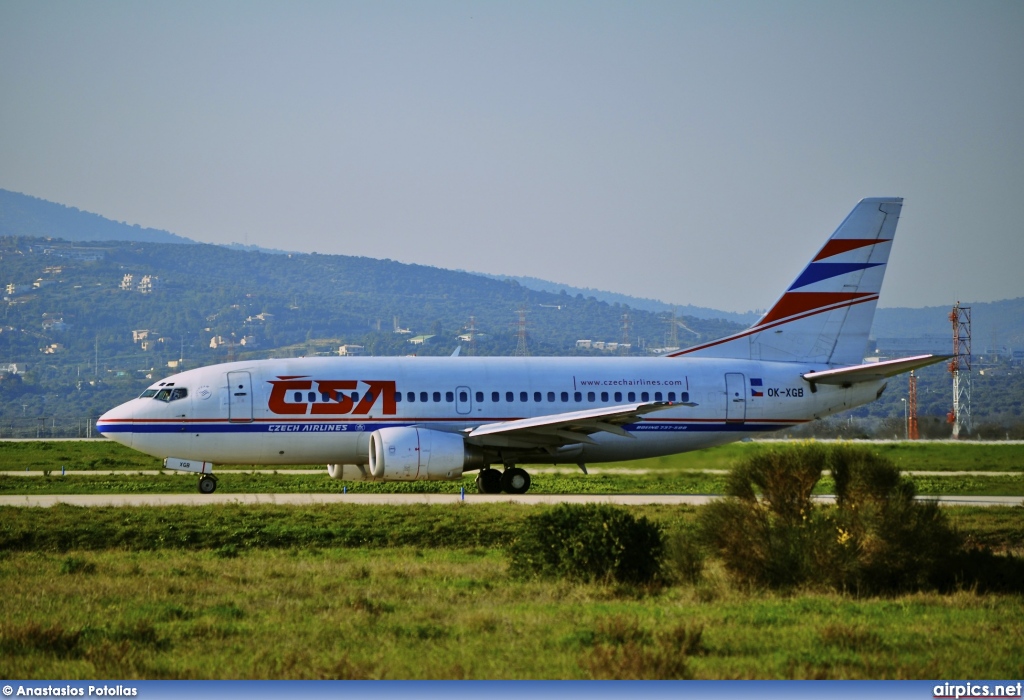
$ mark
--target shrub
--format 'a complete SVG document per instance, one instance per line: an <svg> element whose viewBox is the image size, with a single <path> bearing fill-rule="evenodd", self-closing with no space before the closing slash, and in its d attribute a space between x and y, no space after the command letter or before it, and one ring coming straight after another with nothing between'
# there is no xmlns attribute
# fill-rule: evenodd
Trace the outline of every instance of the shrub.
<svg viewBox="0 0 1024 700"><path fill-rule="evenodd" d="M667 575L674 581L695 584L700 582L703 576L706 553L694 533L679 530L664 538L663 567Z"/></svg>
<svg viewBox="0 0 1024 700"><path fill-rule="evenodd" d="M4 655L26 655L36 652L51 653L59 658L63 658L80 655L81 630L66 629L59 623L49 627L44 627L34 622L28 622L19 626L13 625L0 626L0 652Z"/></svg>
<svg viewBox="0 0 1024 700"><path fill-rule="evenodd" d="M719 552L729 572L744 583L775 588L802 585L813 585L870 594L934 588L948 582L947 565L962 549L962 541L935 502L916 502L913 484L901 476L898 469L888 460L863 447L841 444L827 448L813 443L768 449L753 455L734 469L729 480L729 497L706 507L700 517L701 537ZM836 506L815 508L810 496L824 468L830 468L836 485Z"/></svg>
<svg viewBox="0 0 1024 700"><path fill-rule="evenodd" d="M748 457L733 469L727 481L727 498L706 505L699 518L701 538L720 554L728 570L743 583L779 588L802 584L813 578L821 566L823 553L819 545L827 525L819 511L813 508L811 496L827 460L827 450L814 442L794 447L788 446L759 451Z"/></svg>
<svg viewBox="0 0 1024 700"><path fill-rule="evenodd" d="M688 659L704 652L702 637L704 627L683 624L655 635L642 628L636 620L620 617L613 617L599 622L593 636L594 646L581 657L581 666L587 669L591 678L610 680L684 680L693 678Z"/></svg>
<svg viewBox="0 0 1024 700"><path fill-rule="evenodd" d="M520 577L540 576L588 581L611 580L626 583L649 583L656 579L660 571L663 545L660 529L645 517L637 518L624 509L604 504L561 504L529 516L526 520L519 536L514 539L510 547L510 573Z"/></svg>
<svg viewBox="0 0 1024 700"><path fill-rule="evenodd" d="M68 556L61 563L59 570L60 574L91 574L96 572L96 564L79 557Z"/></svg>

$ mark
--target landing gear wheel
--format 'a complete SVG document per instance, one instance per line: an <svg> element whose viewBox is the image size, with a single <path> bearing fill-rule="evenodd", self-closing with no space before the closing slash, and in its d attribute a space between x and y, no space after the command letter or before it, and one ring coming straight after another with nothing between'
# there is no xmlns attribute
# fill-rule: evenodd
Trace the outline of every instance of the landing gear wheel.
<svg viewBox="0 0 1024 700"><path fill-rule="evenodd" d="M491 468L483 468L479 473L476 479L477 488L479 493L486 494L496 494L501 492L502 488L502 473L495 469Z"/></svg>
<svg viewBox="0 0 1024 700"><path fill-rule="evenodd" d="M512 467L505 470L501 476L501 488L505 493L514 494L523 494L527 492L531 483L531 479L527 471L517 467Z"/></svg>
<svg viewBox="0 0 1024 700"><path fill-rule="evenodd" d="M204 475L199 479L198 486L199 492L203 494L211 494L217 489L217 482L216 478L210 475Z"/></svg>

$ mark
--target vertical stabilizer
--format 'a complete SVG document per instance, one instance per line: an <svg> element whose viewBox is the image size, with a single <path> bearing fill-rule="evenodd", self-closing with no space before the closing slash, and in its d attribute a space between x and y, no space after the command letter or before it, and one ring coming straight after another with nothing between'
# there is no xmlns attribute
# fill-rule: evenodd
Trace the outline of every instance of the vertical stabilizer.
<svg viewBox="0 0 1024 700"><path fill-rule="evenodd" d="M835 365L861 364L865 354L870 330L902 204L902 198L866 198L860 201L790 286L762 318L747 330L731 336L672 353L672 357L687 355L759 360L805 362Z"/></svg>

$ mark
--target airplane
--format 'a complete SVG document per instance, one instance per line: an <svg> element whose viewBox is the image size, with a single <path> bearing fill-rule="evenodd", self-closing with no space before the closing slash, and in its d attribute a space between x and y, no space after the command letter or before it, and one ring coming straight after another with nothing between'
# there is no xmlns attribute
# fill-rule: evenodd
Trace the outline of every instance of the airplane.
<svg viewBox="0 0 1024 700"><path fill-rule="evenodd" d="M217 487L214 464L276 465L326 463L330 478L355 481L457 480L475 470L478 492L524 494L532 483L524 464L575 464L586 473L586 464L664 456L724 444L756 434L785 429L871 402L881 396L890 377L949 358L943 355L923 355L863 364L868 338L903 200L889 197L862 199L770 309L745 331L656 357L318 357L231 362L181 372L153 384L138 397L106 412L96 423L100 434L163 460L165 468L199 474L198 491L211 494Z"/></svg>

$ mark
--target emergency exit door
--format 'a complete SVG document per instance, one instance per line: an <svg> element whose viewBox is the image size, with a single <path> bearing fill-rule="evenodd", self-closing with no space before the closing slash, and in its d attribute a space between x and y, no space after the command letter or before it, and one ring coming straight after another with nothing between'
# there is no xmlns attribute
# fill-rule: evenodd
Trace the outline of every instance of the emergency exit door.
<svg viewBox="0 0 1024 700"><path fill-rule="evenodd" d="M227 376L228 384L228 403L229 423L253 422L253 401L250 372L228 372Z"/></svg>
<svg viewBox="0 0 1024 700"><path fill-rule="evenodd" d="M745 376L740 373L728 373L725 375L726 383L726 422L744 422L746 415L746 395Z"/></svg>

